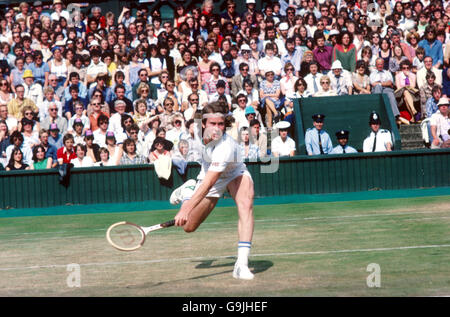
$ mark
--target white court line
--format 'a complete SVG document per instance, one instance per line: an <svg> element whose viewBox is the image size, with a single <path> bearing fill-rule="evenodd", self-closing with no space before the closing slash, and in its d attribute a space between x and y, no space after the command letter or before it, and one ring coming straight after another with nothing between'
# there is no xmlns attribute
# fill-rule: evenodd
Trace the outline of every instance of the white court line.
<svg viewBox="0 0 450 317"><path fill-rule="evenodd" d="M314 220L339 219L371 217L396 216L401 216L419 214L428 214L445 213L448 211L424 211L422 212L393 213L375 214L370 214L348 215L334 216L312 217L297 218L277 219L256 219L254 223L277 222L285 222L298 221L307 220L305 221ZM106 233L107 228L103 228L99 229L76 229L72 231L36 232L14 233L6 233L4 234L0 233L0 237L3 236L18 236L23 235L46 234L51 234L58 233L62 234L86 231L105 231ZM204 225L212 225L233 223L234 225L237 221L224 221L222 222L205 222Z"/></svg>
<svg viewBox="0 0 450 317"><path fill-rule="evenodd" d="M313 255L330 254L347 253L370 252L399 251L403 250L437 248L445 248L450 247L450 244L443 244L441 245L433 245L411 246L384 248L360 249L350 249L338 250L316 251L291 252L277 253L253 254L249 257L273 257L282 256L305 255ZM225 255L223 256L214 256L192 257L165 259L133 261L109 262L101 262L78 264L81 266L87 267L88 266L103 266L122 265L131 264L135 265L140 264L163 263L173 262L194 261L215 260L220 259L235 258L235 255ZM57 264L52 264L48 265L39 265L24 267L12 267L0 268L0 271L6 271L25 270L36 269L67 268L67 265Z"/></svg>

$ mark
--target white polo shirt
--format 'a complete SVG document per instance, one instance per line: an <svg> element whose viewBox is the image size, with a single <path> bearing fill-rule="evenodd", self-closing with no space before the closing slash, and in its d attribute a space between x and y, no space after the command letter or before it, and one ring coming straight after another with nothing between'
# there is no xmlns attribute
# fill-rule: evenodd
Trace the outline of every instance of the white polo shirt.
<svg viewBox="0 0 450 317"><path fill-rule="evenodd" d="M291 152L296 150L296 146L294 140L288 136L284 142L280 136L278 136L273 139L271 146L271 149L272 153L278 153L279 156L290 156Z"/></svg>

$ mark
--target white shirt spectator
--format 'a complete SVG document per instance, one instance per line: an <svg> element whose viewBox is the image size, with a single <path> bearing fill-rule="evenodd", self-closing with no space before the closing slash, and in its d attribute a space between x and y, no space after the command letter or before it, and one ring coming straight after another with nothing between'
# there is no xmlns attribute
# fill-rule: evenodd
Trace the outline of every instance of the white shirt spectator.
<svg viewBox="0 0 450 317"><path fill-rule="evenodd" d="M289 156L291 152L296 150L296 148L295 141L291 138L289 136L287 137L285 142L283 142L280 136L278 136L273 139L271 146L271 149L272 153L277 153L279 157L280 156Z"/></svg>
<svg viewBox="0 0 450 317"><path fill-rule="evenodd" d="M92 160L89 156L85 156L81 162L78 157L71 160L71 162L74 166L75 168L84 167L90 167L94 166L94 162Z"/></svg>
<svg viewBox="0 0 450 317"><path fill-rule="evenodd" d="M307 91L312 95L322 90L321 89L320 80L323 75L321 73L317 73L316 75L309 73L308 75L304 77L304 79L307 84ZM316 84L316 86L314 86L314 81ZM316 92L315 87L317 87L317 91Z"/></svg>

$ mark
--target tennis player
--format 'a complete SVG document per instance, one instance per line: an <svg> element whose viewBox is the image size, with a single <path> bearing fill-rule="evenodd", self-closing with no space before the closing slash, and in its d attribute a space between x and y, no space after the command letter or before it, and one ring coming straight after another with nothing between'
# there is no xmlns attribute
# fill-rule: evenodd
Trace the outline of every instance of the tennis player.
<svg viewBox="0 0 450 317"><path fill-rule="evenodd" d="M182 226L186 232L194 232L211 212L227 189L237 204L239 218L238 223L238 255L233 272L233 277L239 279L250 280L254 278L248 267L248 257L250 252L254 227L253 209L254 187L252 178L240 156L239 145L226 132L228 110L225 104L221 102L213 102L203 108L202 113L203 142L204 146L200 173L197 178L197 182L190 180L175 190L171 196L171 203L175 204L182 202L182 206L175 217L175 226Z"/></svg>

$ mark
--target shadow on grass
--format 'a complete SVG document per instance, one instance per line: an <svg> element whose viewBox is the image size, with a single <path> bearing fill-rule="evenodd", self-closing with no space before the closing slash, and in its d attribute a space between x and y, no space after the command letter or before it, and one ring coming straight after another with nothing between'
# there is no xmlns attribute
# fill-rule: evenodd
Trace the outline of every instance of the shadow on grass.
<svg viewBox="0 0 450 317"><path fill-rule="evenodd" d="M229 263L219 264L214 265L213 262L217 260L206 260L202 261L196 261L201 263L194 268L199 269L203 269L220 268L225 267L223 268L229 267L232 269L221 272L205 275L190 278L191 280L198 279L224 274L232 273L233 272L235 261ZM252 272L256 274L263 272L267 270L273 266L273 262L269 261L249 261L249 267ZM228 259L234 259L232 256Z"/></svg>

